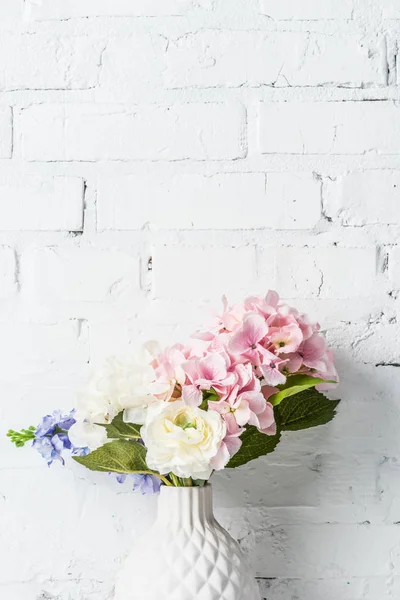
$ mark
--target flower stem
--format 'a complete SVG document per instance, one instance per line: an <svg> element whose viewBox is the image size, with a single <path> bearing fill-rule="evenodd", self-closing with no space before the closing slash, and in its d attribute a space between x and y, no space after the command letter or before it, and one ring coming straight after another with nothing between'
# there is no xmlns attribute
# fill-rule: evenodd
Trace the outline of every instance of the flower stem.
<svg viewBox="0 0 400 600"><path fill-rule="evenodd" d="M174 486L177 487L182 487L182 486L179 479L175 474L171 473L170 472L170 477Z"/></svg>
<svg viewBox="0 0 400 600"><path fill-rule="evenodd" d="M193 483L191 478L180 478L181 484L184 487L193 487Z"/></svg>
<svg viewBox="0 0 400 600"><path fill-rule="evenodd" d="M165 477L163 475L156 473L157 477L167 486L172 487L172 485L170 481Z"/></svg>

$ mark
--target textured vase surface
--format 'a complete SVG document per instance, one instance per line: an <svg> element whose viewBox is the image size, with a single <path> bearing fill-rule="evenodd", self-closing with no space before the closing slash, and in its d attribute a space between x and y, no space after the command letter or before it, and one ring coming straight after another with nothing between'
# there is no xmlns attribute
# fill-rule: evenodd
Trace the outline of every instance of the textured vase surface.
<svg viewBox="0 0 400 600"><path fill-rule="evenodd" d="M137 543L125 563L117 579L115 600L261 600L257 585L250 568L238 544L216 520L213 514L211 485L200 488L186 488L162 487L159 499L157 520L151 529Z"/></svg>

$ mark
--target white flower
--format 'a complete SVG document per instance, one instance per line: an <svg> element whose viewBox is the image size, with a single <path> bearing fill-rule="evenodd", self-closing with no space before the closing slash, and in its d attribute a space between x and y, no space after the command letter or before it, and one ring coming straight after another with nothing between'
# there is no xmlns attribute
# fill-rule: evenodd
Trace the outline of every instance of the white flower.
<svg viewBox="0 0 400 600"><path fill-rule="evenodd" d="M126 411L126 419L140 424L144 423L147 407L157 399L150 393L150 387L155 378L154 369L148 364L144 364L133 360L129 361L123 361L114 358L108 360L104 368L93 376L84 392L78 395L76 407L78 420L85 420L91 423L99 423L103 424L110 423L117 414L124 410Z"/></svg>
<svg viewBox="0 0 400 600"><path fill-rule="evenodd" d="M208 479L212 472L211 461L217 454L226 433L226 426L220 415L214 411L207 412L195 407L189 407L182 400L167 404L160 402L149 409L145 425L141 429L141 436L147 448L146 462L150 468L164 474L171 472L180 477L192 477L196 479Z"/></svg>
<svg viewBox="0 0 400 600"><path fill-rule="evenodd" d="M73 446L79 448L84 448L88 447L92 451L104 445L107 441L107 433L105 428L85 421L78 421L69 429L68 436Z"/></svg>

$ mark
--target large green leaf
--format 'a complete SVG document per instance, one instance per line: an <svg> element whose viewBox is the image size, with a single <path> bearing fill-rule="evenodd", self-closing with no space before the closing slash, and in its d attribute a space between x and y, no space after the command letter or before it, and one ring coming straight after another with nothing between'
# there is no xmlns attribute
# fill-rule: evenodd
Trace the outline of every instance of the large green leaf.
<svg viewBox="0 0 400 600"><path fill-rule="evenodd" d="M249 426L241 436L242 444L240 449L231 459L227 465L227 468L234 468L245 464L259 457L273 452L280 440L280 432L273 436L271 436L261 433L254 426Z"/></svg>
<svg viewBox="0 0 400 600"><path fill-rule="evenodd" d="M289 376L285 384L279 387L280 391L269 398L268 400L275 406L279 405L284 399L297 394L303 391L316 386L317 385L325 383L337 383L333 381L327 381L322 379L300 374L300 375Z"/></svg>
<svg viewBox="0 0 400 600"><path fill-rule="evenodd" d="M333 401L328 399L321 393L314 389L309 389L283 400L275 409L275 415L278 426L281 430L294 431L313 427L325 424L332 420L336 413L336 408L340 401Z"/></svg>
<svg viewBox="0 0 400 600"><path fill-rule="evenodd" d="M98 449L85 456L77 457L73 457L75 461L89 469L94 471L124 473L152 473L146 463L146 448L141 444L135 441L115 440L115 441L107 443Z"/></svg>
<svg viewBox="0 0 400 600"><path fill-rule="evenodd" d="M141 425L127 423L123 421L123 412L121 412L113 419L112 423L107 425L101 424L101 426L105 428L107 432L107 437L110 439L138 439L141 437L140 434Z"/></svg>

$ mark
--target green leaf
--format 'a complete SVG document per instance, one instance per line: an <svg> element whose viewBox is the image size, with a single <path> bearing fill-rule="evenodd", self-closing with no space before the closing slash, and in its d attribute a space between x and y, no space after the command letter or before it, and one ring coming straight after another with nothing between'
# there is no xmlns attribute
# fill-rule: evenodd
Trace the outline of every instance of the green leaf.
<svg viewBox="0 0 400 600"><path fill-rule="evenodd" d="M146 461L146 448L141 444L135 441L115 440L115 441L107 443L98 449L85 456L77 457L73 457L75 461L93 471L124 473L155 473L148 468Z"/></svg>
<svg viewBox="0 0 400 600"><path fill-rule="evenodd" d="M275 410L276 420L280 429L284 431L293 431L305 429L325 424L332 420L336 413L336 409L340 401L333 401L328 399L321 393L314 389L310 389L302 392L293 397L284 399Z"/></svg>
<svg viewBox="0 0 400 600"><path fill-rule="evenodd" d="M204 487L207 482L206 480L198 479L193 479L192 481L194 486L197 487Z"/></svg>
<svg viewBox="0 0 400 600"><path fill-rule="evenodd" d="M220 398L214 388L210 388L210 390L203 390L202 395L203 393L203 400L199 408L203 410L208 410L208 402L213 401L219 401Z"/></svg>
<svg viewBox="0 0 400 600"><path fill-rule="evenodd" d="M138 439L141 437L140 434L141 425L126 423L123 420L123 412L121 412L113 419L112 423L107 425L101 424L101 426L105 428L107 432L107 437L110 439Z"/></svg>
<svg viewBox="0 0 400 600"><path fill-rule="evenodd" d="M227 464L227 468L234 468L245 464L259 457L273 452L280 440L280 432L278 431L276 435L271 436L261 433L254 426L249 426L241 436L242 444L240 449L231 459Z"/></svg>
<svg viewBox="0 0 400 600"><path fill-rule="evenodd" d="M203 398L208 400L209 401L217 401L220 399L215 389L211 387L209 391L205 390L203 392Z"/></svg>
<svg viewBox="0 0 400 600"><path fill-rule="evenodd" d="M275 406L279 405L284 399L297 394L303 391L323 383L337 383L334 381L322 379L300 374L300 375L289 376L285 384L279 387L280 391L269 398L268 400Z"/></svg>

